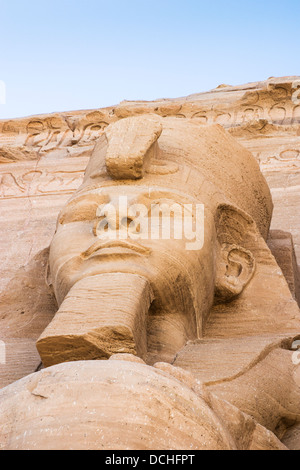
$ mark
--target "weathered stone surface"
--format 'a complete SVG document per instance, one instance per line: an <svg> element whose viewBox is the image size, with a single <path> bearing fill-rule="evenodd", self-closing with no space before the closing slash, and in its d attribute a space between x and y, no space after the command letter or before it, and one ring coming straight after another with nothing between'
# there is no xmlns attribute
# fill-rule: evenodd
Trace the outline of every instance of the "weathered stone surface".
<svg viewBox="0 0 300 470"><path fill-rule="evenodd" d="M209 390L223 400L228 401L244 413L253 417L258 423L274 433L279 439L283 439L288 429L299 423L300 413L300 384L299 365L294 364L292 359L293 353L287 350L277 348L272 351L255 365L239 377L232 380L223 381L218 384L210 386Z"/></svg>
<svg viewBox="0 0 300 470"><path fill-rule="evenodd" d="M285 345L292 344L293 337L288 339L287 336L280 337L280 335L272 337L271 335L261 336L252 337L213 339L204 339L190 342L177 354L174 365L190 372L198 379L206 385L211 385L223 382L231 381L244 374L251 369L268 355L273 350Z"/></svg>
<svg viewBox="0 0 300 470"><path fill-rule="evenodd" d="M0 339L6 348L6 363L0 367L0 448L104 448L137 449L180 449L187 448L274 449L299 448L300 396L300 375L294 351L300 334L299 289L300 227L300 134L299 77L286 77L237 87L223 85L209 92L178 99L149 102L125 102L111 108L40 116L0 122L0 224L1 247L0 284ZM177 239L135 242L106 241L107 232L140 227L131 215L117 208L118 222L101 225L105 206L115 207L118 196L127 197L131 206L171 201L178 204L201 203L205 208L204 246L190 253ZM70 361L80 361L48 368L19 381L15 381L42 368L35 341L45 366Z"/></svg>
<svg viewBox="0 0 300 470"><path fill-rule="evenodd" d="M286 447L291 450L300 450L300 426L299 424L295 426L290 428L286 433L283 438L283 442Z"/></svg>
<svg viewBox="0 0 300 470"><path fill-rule="evenodd" d="M129 361L113 361L89 361L61 364L30 376L0 391L0 421L6 425L0 427L0 450L111 450L167 450L172 449L193 451L198 450L245 450L258 445L259 439L266 449L285 449L274 434L255 424L252 418L242 413L231 405L211 395L209 405L202 397L183 382L166 371Z"/></svg>

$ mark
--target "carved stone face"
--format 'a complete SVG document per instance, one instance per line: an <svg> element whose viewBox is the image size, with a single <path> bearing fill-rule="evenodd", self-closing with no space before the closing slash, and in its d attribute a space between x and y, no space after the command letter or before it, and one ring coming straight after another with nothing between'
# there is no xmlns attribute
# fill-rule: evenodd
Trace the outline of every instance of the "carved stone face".
<svg viewBox="0 0 300 470"><path fill-rule="evenodd" d="M196 212L196 204L201 205L190 194L163 187L155 187L131 185L115 185L81 193L64 208L59 218L57 231L52 243L50 260L52 276L58 301L61 302L72 286L81 279L99 274L116 272L135 273L149 280L154 293L157 308L173 311L193 311L196 302L203 312L210 308L214 295L216 260L216 236L213 213L206 193L202 199L205 210L205 221ZM175 239L172 227L177 216L184 215L186 209L186 214L193 214L198 221L199 229L205 233L204 244L197 249L187 249L191 241L184 237L184 230L181 239ZM178 213L171 212L171 225L170 238L167 234L163 240L160 232L160 239L154 239L150 229L156 226L155 210L158 206L178 209ZM99 214L99 208L108 204L116 210L105 217L105 223L100 224L103 219ZM140 214L136 212L137 204L143 209L146 225L140 224ZM120 206L120 197L126 198L127 208ZM111 239L114 234L125 239L117 240ZM159 224L163 224L162 217Z"/></svg>

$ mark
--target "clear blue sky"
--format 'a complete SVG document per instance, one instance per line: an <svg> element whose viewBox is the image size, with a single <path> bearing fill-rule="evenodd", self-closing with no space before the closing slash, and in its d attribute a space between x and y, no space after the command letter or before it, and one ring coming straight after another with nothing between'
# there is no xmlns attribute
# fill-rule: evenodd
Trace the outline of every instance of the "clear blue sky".
<svg viewBox="0 0 300 470"><path fill-rule="evenodd" d="M226 0L180 0L0 0L0 79L6 83L7 92L6 105L0 104L0 118L17 117L40 113L100 107L116 104L125 99L144 99L149 100L164 97L177 97L210 89L221 83L236 85L248 82L266 79L270 76L300 75L299 46L300 0Z"/></svg>

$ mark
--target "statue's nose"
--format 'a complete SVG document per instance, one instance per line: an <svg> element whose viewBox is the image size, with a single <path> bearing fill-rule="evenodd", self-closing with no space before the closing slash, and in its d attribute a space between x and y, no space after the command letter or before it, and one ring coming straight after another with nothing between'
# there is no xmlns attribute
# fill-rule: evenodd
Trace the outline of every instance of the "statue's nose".
<svg viewBox="0 0 300 470"><path fill-rule="evenodd" d="M134 229L134 218L129 215L128 213L130 206L133 202L132 198L122 197L124 198L117 198L115 201L112 197L110 200L110 203L104 206L99 210L97 214L99 219L97 223L97 230L104 231L126 231Z"/></svg>
<svg viewBox="0 0 300 470"><path fill-rule="evenodd" d="M119 230L127 230L131 225L134 221L133 218L129 217L127 211L117 209L114 214L112 213L108 214L107 221L108 224L110 229Z"/></svg>

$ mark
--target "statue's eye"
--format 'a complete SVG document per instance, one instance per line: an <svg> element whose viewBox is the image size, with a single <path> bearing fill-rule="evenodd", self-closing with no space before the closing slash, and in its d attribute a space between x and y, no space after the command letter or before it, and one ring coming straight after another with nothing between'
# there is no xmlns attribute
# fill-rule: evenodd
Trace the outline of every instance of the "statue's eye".
<svg viewBox="0 0 300 470"><path fill-rule="evenodd" d="M94 203L79 202L75 205L70 205L65 208L61 213L59 218L59 222L61 225L69 223L79 222L86 221L93 221L96 217L97 210L98 208L98 204L94 202Z"/></svg>
<svg viewBox="0 0 300 470"><path fill-rule="evenodd" d="M100 207L109 202L109 197L106 195L93 195L86 195L81 198L79 198L68 203L66 207L61 212L58 220L59 224L63 225L68 223L81 222L88 221L86 222L94 221L97 216L97 212Z"/></svg>
<svg viewBox="0 0 300 470"><path fill-rule="evenodd" d="M173 200L167 198L163 198L161 199L152 201L151 208L151 216L158 216L156 215L162 216L166 215L172 218L181 217L182 217L184 207L183 204L176 202Z"/></svg>

